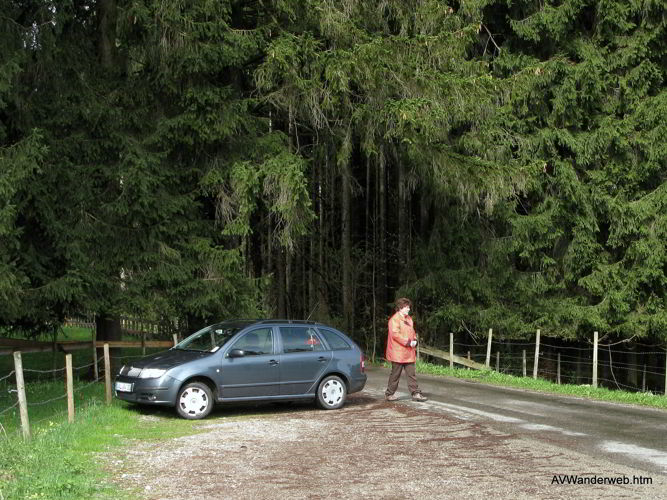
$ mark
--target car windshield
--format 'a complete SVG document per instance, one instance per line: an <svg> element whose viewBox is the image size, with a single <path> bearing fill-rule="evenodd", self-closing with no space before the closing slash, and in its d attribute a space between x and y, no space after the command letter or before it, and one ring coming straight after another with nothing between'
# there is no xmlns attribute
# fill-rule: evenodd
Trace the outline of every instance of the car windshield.
<svg viewBox="0 0 667 500"><path fill-rule="evenodd" d="M242 327L220 324L209 326L191 335L176 345L173 349L189 350L207 352L212 352L217 350L230 340Z"/></svg>

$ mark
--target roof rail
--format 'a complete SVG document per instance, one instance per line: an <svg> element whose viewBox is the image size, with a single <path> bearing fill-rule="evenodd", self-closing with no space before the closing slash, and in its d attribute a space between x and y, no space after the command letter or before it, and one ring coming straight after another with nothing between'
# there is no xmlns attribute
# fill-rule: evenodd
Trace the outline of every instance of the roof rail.
<svg viewBox="0 0 667 500"><path fill-rule="evenodd" d="M266 324L267 323L278 323L299 324L307 324L311 325L318 324L317 322L308 320L303 320L283 319L267 319L263 320L259 320L258 323Z"/></svg>

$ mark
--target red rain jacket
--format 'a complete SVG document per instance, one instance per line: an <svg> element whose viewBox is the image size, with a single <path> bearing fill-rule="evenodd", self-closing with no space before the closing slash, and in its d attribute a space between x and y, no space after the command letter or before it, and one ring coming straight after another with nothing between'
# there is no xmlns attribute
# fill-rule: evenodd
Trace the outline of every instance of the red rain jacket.
<svg viewBox="0 0 667 500"><path fill-rule="evenodd" d="M402 363L414 363L416 360L416 348L409 346L411 341L416 339L416 334L413 327L413 322L411 316L402 317L398 311L388 320L388 337L385 357L388 361Z"/></svg>

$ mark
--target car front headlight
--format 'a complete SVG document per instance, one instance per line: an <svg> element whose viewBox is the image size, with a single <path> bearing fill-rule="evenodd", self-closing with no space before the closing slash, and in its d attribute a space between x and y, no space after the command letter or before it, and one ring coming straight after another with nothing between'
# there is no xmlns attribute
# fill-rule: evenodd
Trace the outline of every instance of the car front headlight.
<svg viewBox="0 0 667 500"><path fill-rule="evenodd" d="M168 370L164 369L148 368L142 370L139 376L139 378L145 379L158 378L162 376Z"/></svg>

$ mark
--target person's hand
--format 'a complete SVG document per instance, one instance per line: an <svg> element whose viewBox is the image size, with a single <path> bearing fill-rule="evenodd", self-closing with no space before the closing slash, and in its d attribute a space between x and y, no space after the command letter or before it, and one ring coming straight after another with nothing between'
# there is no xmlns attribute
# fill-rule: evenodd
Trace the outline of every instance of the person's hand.
<svg viewBox="0 0 667 500"><path fill-rule="evenodd" d="M412 340L410 343L411 348L412 347L415 347L417 345L417 341L416 340Z"/></svg>

